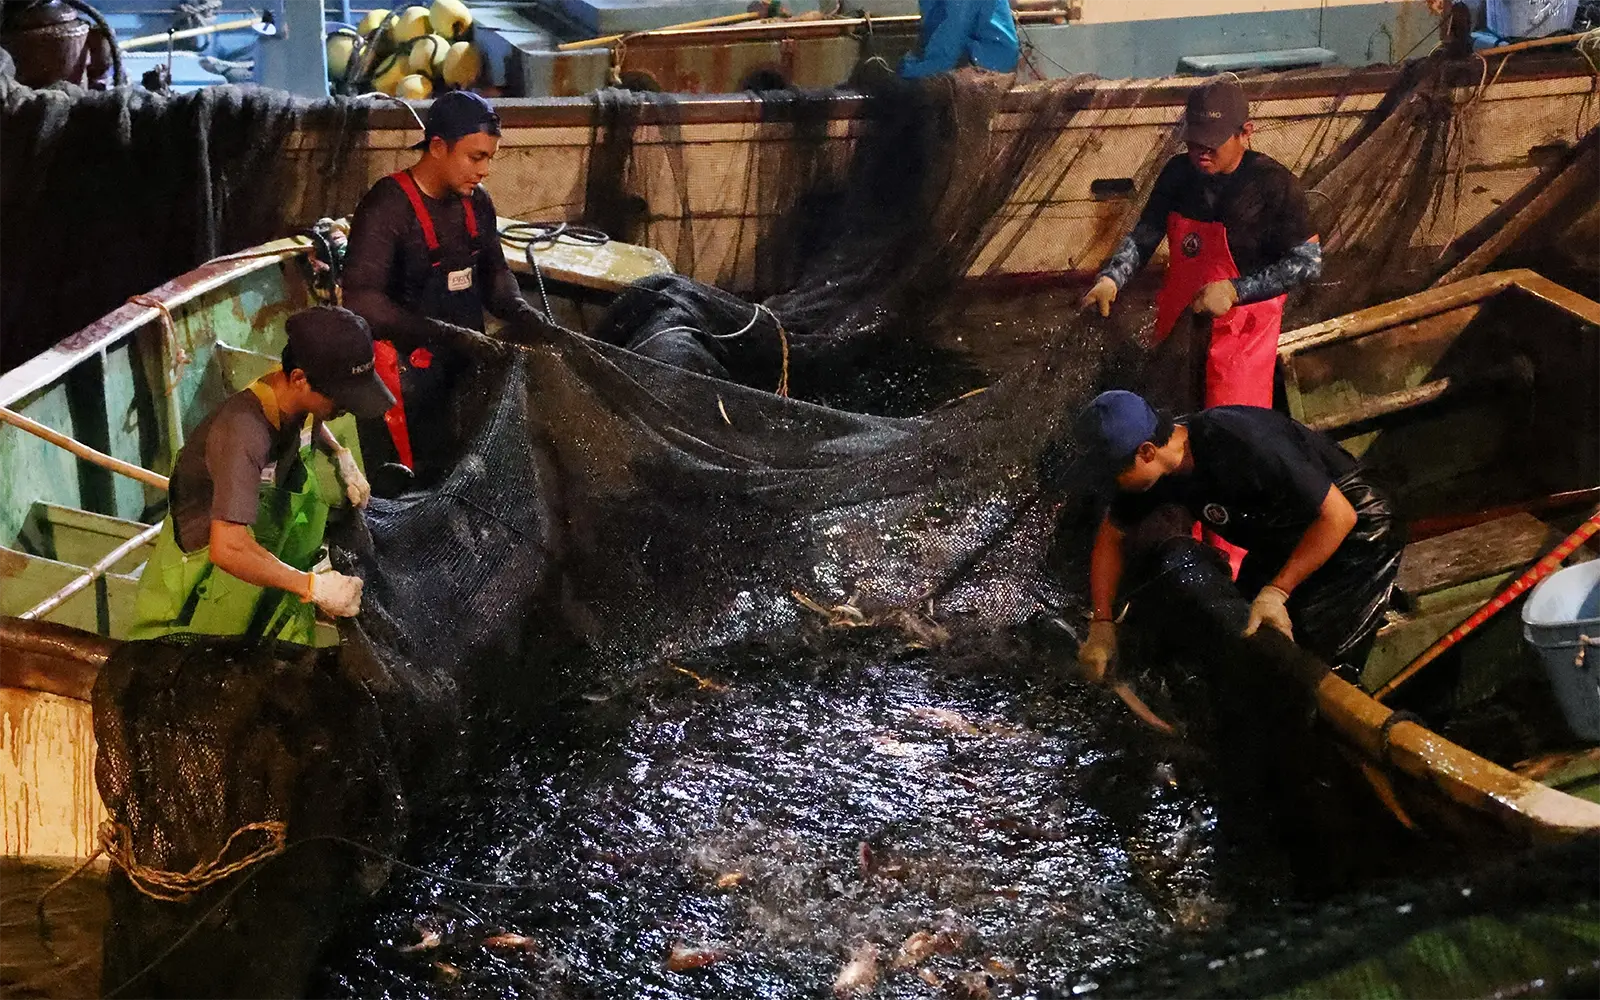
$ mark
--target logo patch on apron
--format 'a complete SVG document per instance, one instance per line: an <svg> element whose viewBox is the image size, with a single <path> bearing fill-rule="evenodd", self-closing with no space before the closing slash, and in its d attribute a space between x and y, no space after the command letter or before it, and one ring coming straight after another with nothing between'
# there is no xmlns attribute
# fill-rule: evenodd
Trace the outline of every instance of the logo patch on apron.
<svg viewBox="0 0 1600 1000"><path fill-rule="evenodd" d="M1225 507L1216 503L1209 503L1202 509L1202 515L1207 522L1216 525L1226 525L1229 520L1229 514Z"/></svg>
<svg viewBox="0 0 1600 1000"><path fill-rule="evenodd" d="M1198 233L1194 232L1190 232L1183 239L1181 245L1181 250L1186 257L1193 258L1199 255L1202 247L1202 242Z"/></svg>
<svg viewBox="0 0 1600 1000"><path fill-rule="evenodd" d="M460 292L472 288L473 278L472 268L471 267L449 272L447 276L447 289L451 292Z"/></svg>

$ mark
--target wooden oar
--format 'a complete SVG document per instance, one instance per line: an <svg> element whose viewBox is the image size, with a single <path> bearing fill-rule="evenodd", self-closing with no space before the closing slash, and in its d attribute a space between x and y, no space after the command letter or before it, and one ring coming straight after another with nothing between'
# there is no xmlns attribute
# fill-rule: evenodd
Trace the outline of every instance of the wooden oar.
<svg viewBox="0 0 1600 1000"><path fill-rule="evenodd" d="M1526 572L1472 615L1443 636L1381 687L1372 697L1380 701L1486 621L1502 610L1529 588L1554 572L1569 555L1600 530L1600 509L1589 519Z"/></svg>

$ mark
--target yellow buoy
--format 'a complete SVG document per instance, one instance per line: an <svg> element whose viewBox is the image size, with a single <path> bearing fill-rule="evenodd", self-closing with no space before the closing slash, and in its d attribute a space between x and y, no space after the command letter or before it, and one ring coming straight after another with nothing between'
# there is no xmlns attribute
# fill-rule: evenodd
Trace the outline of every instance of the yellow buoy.
<svg viewBox="0 0 1600 1000"><path fill-rule="evenodd" d="M482 71L482 61L478 49L469 42L457 42L451 45L444 60L441 77L443 82L449 86L467 88L476 83Z"/></svg>
<svg viewBox="0 0 1600 1000"><path fill-rule="evenodd" d="M374 89L386 94L395 95L401 80L409 74L409 67L406 59L399 53L388 55L379 65L373 75L372 84Z"/></svg>
<svg viewBox="0 0 1600 1000"><path fill-rule="evenodd" d="M368 12L358 24L357 33L363 37L367 36L378 29L383 22L388 13L388 9L380 8Z"/></svg>
<svg viewBox="0 0 1600 1000"><path fill-rule="evenodd" d="M411 6L404 9L394 22L391 30L394 41L401 45L429 33L428 13L426 8L419 6Z"/></svg>
<svg viewBox="0 0 1600 1000"><path fill-rule="evenodd" d="M449 42L439 34L429 34L421 37L412 44L409 55L409 67L413 73L436 77L442 73L444 62L450 47Z"/></svg>
<svg viewBox="0 0 1600 1000"><path fill-rule="evenodd" d="M472 26L473 18L465 3L460 0L434 0L429 10L429 18L433 32L438 34L453 42L459 40Z"/></svg>
<svg viewBox="0 0 1600 1000"><path fill-rule="evenodd" d="M425 100L432 96L433 89L432 82L428 77L421 74L413 73L402 78L399 82L394 95L405 100Z"/></svg>
<svg viewBox="0 0 1600 1000"><path fill-rule="evenodd" d="M325 43L327 63L330 79L342 79L348 67L350 58L359 39L357 33L347 28L336 31L328 36Z"/></svg>

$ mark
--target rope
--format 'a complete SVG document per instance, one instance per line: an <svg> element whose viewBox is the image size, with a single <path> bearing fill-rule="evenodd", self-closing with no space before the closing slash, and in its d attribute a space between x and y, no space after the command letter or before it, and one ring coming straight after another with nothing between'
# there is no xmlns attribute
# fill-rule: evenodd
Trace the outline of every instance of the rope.
<svg viewBox="0 0 1600 1000"><path fill-rule="evenodd" d="M185 873L169 872L138 864L132 856L131 832L124 826L107 820L99 828L100 848L75 869L45 889L35 902L39 938L48 943L50 935L45 906L48 896L89 868L103 855L115 866L122 868L135 888L147 897L165 902L183 902L196 893L250 868L250 872L144 968L104 995L114 997L151 971L174 952L259 873L264 863L281 857L294 848L320 841L339 843L435 882L470 889L525 892L546 889L545 883L489 883L451 877L406 862L390 854L343 836L332 834L318 835L286 844L286 825L280 821L264 821L245 825L234 832L211 862L198 864ZM254 830L267 833L269 841L241 859L226 863L222 861L237 838Z"/></svg>
<svg viewBox="0 0 1600 1000"><path fill-rule="evenodd" d="M171 361L165 372L165 395L172 396L176 388L181 371L191 360L192 343L179 345L177 327L169 307L166 302L148 294L141 294L129 297L128 303L138 305L157 310L163 333L164 342L169 349Z"/></svg>
<svg viewBox="0 0 1600 1000"><path fill-rule="evenodd" d="M545 319L552 324L556 323L540 265L535 255L535 250L552 248L558 242L566 242L570 245L600 247L610 242L609 234L594 228L574 225L564 222L514 222L500 230L499 235L503 242L523 247L525 259L535 276L543 304Z"/></svg>

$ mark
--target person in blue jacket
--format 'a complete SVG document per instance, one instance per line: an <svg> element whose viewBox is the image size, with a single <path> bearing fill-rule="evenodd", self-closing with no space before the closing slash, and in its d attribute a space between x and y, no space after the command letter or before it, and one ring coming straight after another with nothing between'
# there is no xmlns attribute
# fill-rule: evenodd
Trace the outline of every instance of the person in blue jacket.
<svg viewBox="0 0 1600 1000"><path fill-rule="evenodd" d="M950 71L969 63L990 72L1013 73L1021 56L1015 23L1008 0L919 0L921 45L921 55L908 55L901 64L901 76L913 79Z"/></svg>

